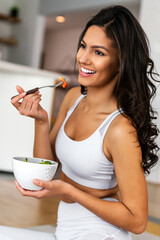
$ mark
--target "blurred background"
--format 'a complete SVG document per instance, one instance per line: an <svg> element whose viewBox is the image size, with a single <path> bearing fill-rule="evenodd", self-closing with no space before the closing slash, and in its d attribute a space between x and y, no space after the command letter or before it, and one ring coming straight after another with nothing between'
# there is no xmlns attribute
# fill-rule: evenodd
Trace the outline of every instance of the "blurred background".
<svg viewBox="0 0 160 240"><path fill-rule="evenodd" d="M151 47L151 55L155 63L156 70L160 73L160 31L157 29L160 24L160 0L155 0L80 0L0 0L0 101L1 105L0 140L0 180L2 188L2 196L0 199L0 224L27 228L39 225L56 225L56 212L59 199L51 199L38 201L34 199L23 199L17 192L14 186L11 161L13 156L32 156L34 131L34 123L32 119L25 119L17 114L10 103L10 97L16 93L15 88L17 84L21 85L24 89L28 89L42 85L51 84L56 81L61 75L66 77L69 84L67 89L59 88L52 90L42 91L43 97L42 104L48 112L50 120L50 126L52 127L55 121L59 107L64 96L69 89L77 85L77 77L74 71L74 65L78 40L81 33L87 21L102 8L112 5L119 4L128 8L140 22L146 33L149 39ZM152 171L151 175L147 178L149 202L149 220L146 235L140 236L132 236L136 239L160 239L160 163ZM157 83L157 95L153 102L154 108L160 113L160 95L159 86ZM160 118L158 114L156 122L160 129ZM158 143L160 146L160 138L157 138ZM32 207L35 211L30 210Z"/></svg>

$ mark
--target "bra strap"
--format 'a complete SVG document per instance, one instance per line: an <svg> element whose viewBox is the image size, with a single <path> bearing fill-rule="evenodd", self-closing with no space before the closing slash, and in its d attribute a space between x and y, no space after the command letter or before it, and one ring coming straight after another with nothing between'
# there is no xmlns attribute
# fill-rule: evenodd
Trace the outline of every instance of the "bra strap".
<svg viewBox="0 0 160 240"><path fill-rule="evenodd" d="M122 113L123 113L123 112L122 108L121 108L117 110L112 113L108 116L99 130L100 133L102 137L103 138L107 131L109 126L110 126L111 122L113 121L115 117Z"/></svg>
<svg viewBox="0 0 160 240"><path fill-rule="evenodd" d="M72 106L68 111L67 116L68 114L68 118L69 117L78 105L79 103L86 95L81 94Z"/></svg>

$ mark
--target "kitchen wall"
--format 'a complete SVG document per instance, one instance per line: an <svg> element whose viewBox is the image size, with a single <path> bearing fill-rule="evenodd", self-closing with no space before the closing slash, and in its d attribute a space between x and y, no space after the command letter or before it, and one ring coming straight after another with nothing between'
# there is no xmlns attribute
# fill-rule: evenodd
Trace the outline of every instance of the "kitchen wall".
<svg viewBox="0 0 160 240"><path fill-rule="evenodd" d="M158 28L160 25L160 1L158 0L151 1L149 0L142 0L141 2L140 17L140 21L146 33L150 43L151 52L151 56L154 62L156 71L160 74L160 30L159 32ZM158 113L158 117L155 121L160 131L160 84L154 82L154 83L157 87L157 94L154 100L152 105L154 108ZM152 172L148 178L149 181L153 182L160 183L160 160L159 162L152 170ZM160 147L160 135L159 135L156 141L157 141L158 146ZM157 79L160 81L160 78ZM160 152L159 155L160 157Z"/></svg>
<svg viewBox="0 0 160 240"><path fill-rule="evenodd" d="M13 5L17 5L20 10L20 15L21 23L15 24L3 21L0 21L0 37L7 37L14 36L18 42L18 46L8 46L0 43L0 52L2 52L2 60L39 68L42 50L44 36L45 24L45 16L39 15L39 6L40 0L33 0L35 1L29 0L0 0L0 12L4 14L9 14L9 10Z"/></svg>
<svg viewBox="0 0 160 240"><path fill-rule="evenodd" d="M9 23L2 21L0 21L0 37L7 37L11 35L12 25ZM9 13L9 9L14 5L15 1L16 0L4 0L6 1L0 0L0 12L3 13L7 14ZM3 60L7 60L8 58L9 52L9 48L3 44L0 43L0 48L1 56Z"/></svg>
<svg viewBox="0 0 160 240"><path fill-rule="evenodd" d="M80 11L88 9L102 8L102 7L111 5L116 4L120 4L124 5L129 4L139 4L140 2L140 0L97 0L80 0L82 1L74 0L45 0L41 0L40 5L40 14L49 15L53 15L58 14L63 12L63 13L67 12Z"/></svg>
<svg viewBox="0 0 160 240"><path fill-rule="evenodd" d="M13 33L15 34L17 39L19 43L16 47L10 49L9 57L9 61L25 65L39 68L39 63L43 42L43 38L45 26L45 17L41 16L38 14L39 8L39 0L15 0L20 9L20 17L22 20L21 24L15 25L12 29Z"/></svg>
<svg viewBox="0 0 160 240"><path fill-rule="evenodd" d="M47 32L45 37L44 52L45 61L44 62L44 68L47 69L55 70L59 69L66 70L72 69L73 70L75 56L76 56L77 43L78 43L79 36L83 28L78 27L80 28L74 28L59 30L51 31Z"/></svg>

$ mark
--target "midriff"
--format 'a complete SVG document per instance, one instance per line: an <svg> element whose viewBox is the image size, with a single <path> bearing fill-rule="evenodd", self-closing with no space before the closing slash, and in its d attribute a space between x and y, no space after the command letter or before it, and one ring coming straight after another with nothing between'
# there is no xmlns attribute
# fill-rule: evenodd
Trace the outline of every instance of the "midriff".
<svg viewBox="0 0 160 240"><path fill-rule="evenodd" d="M84 186L77 183L65 175L63 171L61 171L60 178L62 180L65 182L66 182L79 189L80 190L84 191L85 192L98 198L111 197L116 199L119 200L118 193L118 186L115 187L111 189L95 189ZM73 203L75 202L70 199L65 197L62 197L61 200L67 203Z"/></svg>

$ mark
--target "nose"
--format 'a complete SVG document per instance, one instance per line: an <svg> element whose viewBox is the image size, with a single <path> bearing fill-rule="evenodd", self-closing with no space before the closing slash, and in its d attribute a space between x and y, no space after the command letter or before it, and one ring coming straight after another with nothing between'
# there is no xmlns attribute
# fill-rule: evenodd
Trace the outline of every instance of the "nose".
<svg viewBox="0 0 160 240"><path fill-rule="evenodd" d="M77 58L79 62L79 63L84 64L90 64L91 62L91 57L89 51L85 50L85 51L80 52L82 53L77 54Z"/></svg>

